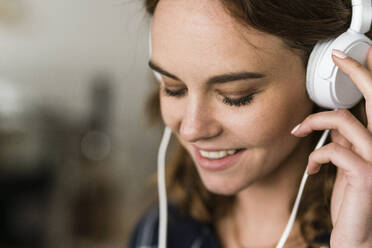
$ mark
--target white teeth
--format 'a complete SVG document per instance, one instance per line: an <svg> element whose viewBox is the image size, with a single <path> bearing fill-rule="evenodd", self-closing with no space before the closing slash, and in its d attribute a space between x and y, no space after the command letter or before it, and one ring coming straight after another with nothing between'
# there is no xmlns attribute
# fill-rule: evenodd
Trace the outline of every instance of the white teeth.
<svg viewBox="0 0 372 248"><path fill-rule="evenodd" d="M236 150L230 150L216 151L212 151L214 152L200 150L200 154L203 155L201 156L210 159L220 159L226 157L226 156L235 154L238 151Z"/></svg>
<svg viewBox="0 0 372 248"><path fill-rule="evenodd" d="M229 150L226 152L230 155L231 155L235 154L237 150Z"/></svg>

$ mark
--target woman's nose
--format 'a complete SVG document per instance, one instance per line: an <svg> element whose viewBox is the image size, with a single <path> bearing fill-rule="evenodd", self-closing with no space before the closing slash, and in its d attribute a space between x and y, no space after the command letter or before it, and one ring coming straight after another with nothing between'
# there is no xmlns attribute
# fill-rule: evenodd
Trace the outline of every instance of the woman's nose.
<svg viewBox="0 0 372 248"><path fill-rule="evenodd" d="M207 139L217 136L221 133L222 129L220 124L215 118L213 112L207 105L203 105L199 103L195 103L193 104L189 104L189 106L186 106L184 114L183 114L180 126L180 135L185 141L190 142L196 142L200 140Z"/></svg>

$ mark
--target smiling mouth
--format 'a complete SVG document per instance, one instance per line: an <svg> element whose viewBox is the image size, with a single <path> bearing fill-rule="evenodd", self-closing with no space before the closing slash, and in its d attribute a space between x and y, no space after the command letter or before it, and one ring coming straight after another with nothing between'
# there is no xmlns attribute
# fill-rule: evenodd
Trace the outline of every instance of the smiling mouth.
<svg viewBox="0 0 372 248"><path fill-rule="evenodd" d="M224 150L218 151L212 151L198 150L200 151L200 155L204 158L212 160L217 160L222 159L229 156L234 155L246 149L244 148L239 149Z"/></svg>

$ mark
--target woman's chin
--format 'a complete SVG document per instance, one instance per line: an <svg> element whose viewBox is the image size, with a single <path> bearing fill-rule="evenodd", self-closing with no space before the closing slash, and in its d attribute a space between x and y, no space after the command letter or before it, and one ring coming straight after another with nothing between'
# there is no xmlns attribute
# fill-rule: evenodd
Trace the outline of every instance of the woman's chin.
<svg viewBox="0 0 372 248"><path fill-rule="evenodd" d="M202 181L207 190L215 194L222 195L226 195L226 196L230 195L234 195L238 193L240 191L240 187L234 182L231 182L234 180L229 180L227 181L215 179L205 178L203 179L202 177Z"/></svg>

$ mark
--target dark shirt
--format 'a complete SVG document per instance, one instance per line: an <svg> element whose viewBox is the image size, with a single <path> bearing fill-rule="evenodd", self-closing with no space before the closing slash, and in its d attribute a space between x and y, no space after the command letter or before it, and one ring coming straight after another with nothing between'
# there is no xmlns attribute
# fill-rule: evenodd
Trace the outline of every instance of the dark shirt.
<svg viewBox="0 0 372 248"><path fill-rule="evenodd" d="M200 221L190 217L181 215L174 206L168 206L167 244L167 248L219 248L221 247L219 243L213 226L209 223ZM129 248L157 248L158 240L158 229L159 219L158 208L152 208L142 217L133 232L129 244ZM329 247L330 234L325 234L315 238L319 242L324 242L325 246L323 247Z"/></svg>

